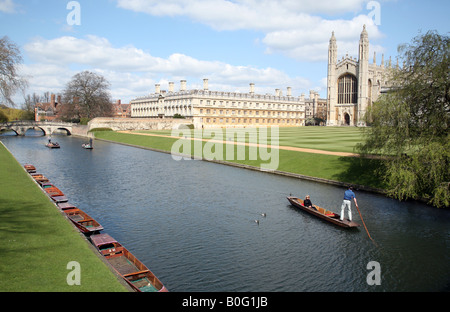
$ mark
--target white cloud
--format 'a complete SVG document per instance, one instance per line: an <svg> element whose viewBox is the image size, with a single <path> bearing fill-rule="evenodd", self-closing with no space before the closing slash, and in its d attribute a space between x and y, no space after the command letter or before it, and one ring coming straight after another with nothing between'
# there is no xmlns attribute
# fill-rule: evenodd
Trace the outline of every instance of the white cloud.
<svg viewBox="0 0 450 312"><path fill-rule="evenodd" d="M267 46L267 53L282 53L294 59L305 61L323 61L327 59L327 53L328 41L333 30L338 38L345 45L350 42L356 46L364 24L366 23L371 40L383 37L378 28L367 14L371 13L365 9L368 0L345 0L341 1L329 0L320 1L316 0L237 0L233 1L225 0L168 0L164 1L154 0L116 0L119 7L137 12L141 12L155 16L184 16L194 21L205 24L216 30L255 30L264 34L262 40L257 40ZM350 12L354 14L362 12L350 20L325 18L320 15L332 15Z"/></svg>
<svg viewBox="0 0 450 312"><path fill-rule="evenodd" d="M25 52L37 65L26 65L22 73L30 77L31 89L41 92L49 91L56 92L61 91L73 75L82 70L92 70L104 75L111 83L112 94L114 98L128 101L134 97L154 92L154 84L162 82L167 85L169 80L176 82L182 79L187 79L191 88L201 88L203 78L210 78L210 89L228 91L233 90L237 91L248 92L250 81L256 84L258 92L265 93L272 93L275 88L293 87L293 93L298 90L307 88L311 85L307 79L299 77L290 77L282 71L272 68L260 68L249 66L237 66L218 61L204 61L179 53L175 53L166 58L156 57L147 52L130 45L122 47L114 47L107 39L91 35L83 39L70 36L65 36L49 40L41 38L36 38L24 47Z"/></svg>
<svg viewBox="0 0 450 312"><path fill-rule="evenodd" d="M199 22L204 23L216 29L227 30L247 29L262 30L290 29L302 24L305 17L309 14L315 14L319 13L332 14L360 11L368 0L340 0L342 1L328 0L321 1L313 0L237 0L233 1L225 0L168 0L164 1L156 0L116 0L119 7L137 12L141 12L156 16L185 16Z"/></svg>
<svg viewBox="0 0 450 312"><path fill-rule="evenodd" d="M0 0L0 12L9 13L15 13L16 11L15 5L13 1L14 0Z"/></svg>

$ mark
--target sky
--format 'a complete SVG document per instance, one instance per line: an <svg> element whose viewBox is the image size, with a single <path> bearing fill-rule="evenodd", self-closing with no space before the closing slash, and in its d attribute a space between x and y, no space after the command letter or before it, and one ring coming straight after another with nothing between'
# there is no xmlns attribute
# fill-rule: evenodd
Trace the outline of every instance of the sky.
<svg viewBox="0 0 450 312"><path fill-rule="evenodd" d="M358 57L358 44L363 25L367 27L370 43L370 57L377 53L376 62L380 65L382 53L386 61L391 57L395 65L398 45L412 42L413 38L430 30L436 30L441 34L448 34L450 27L449 17L450 0L421 1L411 0L232 0L0 0L0 37L6 36L19 46L24 61L19 72L28 79L29 85L25 94L61 93L75 74L87 70L103 75L110 83L110 91L113 99L128 103L135 98L155 92L155 83L167 91L169 82L174 82L177 91L181 80L187 80L187 89L202 89L204 77L209 80L209 91L249 92L249 84L254 82L256 94L274 94L276 89L281 89L286 95L286 87L292 87L292 96L309 95L310 89L318 92L321 98L326 98L327 58L329 40L333 30L337 39L338 59L347 54L354 57ZM24 101L24 94L19 93L13 98L19 107Z"/></svg>

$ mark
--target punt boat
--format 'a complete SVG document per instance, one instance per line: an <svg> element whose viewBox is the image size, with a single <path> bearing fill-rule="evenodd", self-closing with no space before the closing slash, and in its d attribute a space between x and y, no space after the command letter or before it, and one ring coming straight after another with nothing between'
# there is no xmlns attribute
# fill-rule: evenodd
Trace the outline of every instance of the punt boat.
<svg viewBox="0 0 450 312"><path fill-rule="evenodd" d="M140 261L135 256L108 234L99 234L90 236L91 241L97 249L106 259L116 271L136 292L166 292L168 291L158 278Z"/></svg>
<svg viewBox="0 0 450 312"><path fill-rule="evenodd" d="M345 228L352 228L359 227L359 224L352 221L345 219L340 221L340 215L333 212L320 207L316 205L312 205L316 208L307 207L303 205L303 200L292 196L286 197L291 204L291 205L318 217L323 220Z"/></svg>
<svg viewBox="0 0 450 312"><path fill-rule="evenodd" d="M45 145L48 147L53 149L54 148L60 148L60 147L59 143L55 142L49 142Z"/></svg>
<svg viewBox="0 0 450 312"><path fill-rule="evenodd" d="M27 172L31 174L32 173L36 173L36 169L35 166L34 166L30 164L25 164L24 167Z"/></svg>
<svg viewBox="0 0 450 312"><path fill-rule="evenodd" d="M44 176L44 175L36 173L32 173L31 175L35 181L41 185L42 187L42 183L48 183L49 181L49 179Z"/></svg>
<svg viewBox="0 0 450 312"><path fill-rule="evenodd" d="M51 199L57 203L62 202L67 202L68 200L67 198L62 191L52 184L48 183L47 183L43 185L44 192L45 191Z"/></svg>
<svg viewBox="0 0 450 312"><path fill-rule="evenodd" d="M67 209L76 208L78 208L72 204L68 202L59 202L61 203L57 203L58 208L63 211Z"/></svg>
<svg viewBox="0 0 450 312"><path fill-rule="evenodd" d="M88 235L93 234L100 231L104 229L99 223L86 213L80 209L75 207L67 208L62 210L67 216L82 233Z"/></svg>

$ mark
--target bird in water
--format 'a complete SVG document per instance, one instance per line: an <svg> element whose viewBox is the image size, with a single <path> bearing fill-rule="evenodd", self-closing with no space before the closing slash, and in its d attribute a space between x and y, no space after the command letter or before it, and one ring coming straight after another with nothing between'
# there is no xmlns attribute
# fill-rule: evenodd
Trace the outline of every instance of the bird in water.
<svg viewBox="0 0 450 312"><path fill-rule="evenodd" d="M264 213L260 214L264 217L266 217L266 213Z"/></svg>
<svg viewBox="0 0 450 312"><path fill-rule="evenodd" d="M255 220L255 223L259 225L259 220Z"/></svg>

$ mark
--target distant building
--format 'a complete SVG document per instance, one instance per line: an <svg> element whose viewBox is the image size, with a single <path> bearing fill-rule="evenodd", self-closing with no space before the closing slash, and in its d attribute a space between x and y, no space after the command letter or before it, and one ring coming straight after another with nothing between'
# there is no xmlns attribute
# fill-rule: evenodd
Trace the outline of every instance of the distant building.
<svg viewBox="0 0 450 312"><path fill-rule="evenodd" d="M58 118L58 115L61 110L62 106L61 101L61 97L59 94L56 99L55 94L51 94L51 101L49 102L41 102L36 104L35 107L35 121L52 121Z"/></svg>
<svg viewBox="0 0 450 312"><path fill-rule="evenodd" d="M131 105L129 104L123 104L122 105L121 100L117 100L116 103L113 104L113 117L118 118L127 118L131 117Z"/></svg>
<svg viewBox="0 0 450 312"><path fill-rule="evenodd" d="M311 90L310 89L309 99L305 99L305 117L306 119L313 118L319 118L325 121L326 121L327 117L327 100L322 98L319 98L319 93L315 91ZM302 96L304 96L303 93Z"/></svg>
<svg viewBox="0 0 450 312"><path fill-rule="evenodd" d="M334 31L332 34L329 45L328 58L327 101L327 125L334 126L348 125L351 126L365 126L364 118L367 110L373 103L387 86L387 69L391 67L391 59L387 68L385 67L383 54L380 66L376 64L376 54L374 53L373 63L369 65L369 40L365 25L364 26L360 37L359 46L359 56L357 60L347 55L338 61L337 56L337 46Z"/></svg>
<svg viewBox="0 0 450 312"><path fill-rule="evenodd" d="M35 121L48 121L59 120L63 111L63 106L66 105L61 102L61 95L56 96L52 93L50 102L40 102L35 105ZM130 104L122 104L121 100L117 100L116 103L112 104L113 108L113 117L120 118L127 118L131 117L131 108Z"/></svg>
<svg viewBox="0 0 450 312"><path fill-rule="evenodd" d="M280 89L275 89L275 95L261 95L254 92L255 85L250 82L250 89L248 93L214 91L210 91L208 87L208 79L203 79L203 90L187 90L185 80L180 81L180 91L174 91L174 82L169 82L169 91L161 90L159 83L155 87L155 92L147 96L137 98L131 101L131 118L166 118L181 117L192 118L195 128L205 128L275 126L303 126L305 119L305 102L304 97L296 97L292 96L290 87L287 88L287 93L284 97Z"/></svg>

